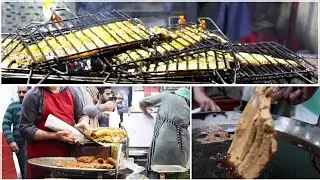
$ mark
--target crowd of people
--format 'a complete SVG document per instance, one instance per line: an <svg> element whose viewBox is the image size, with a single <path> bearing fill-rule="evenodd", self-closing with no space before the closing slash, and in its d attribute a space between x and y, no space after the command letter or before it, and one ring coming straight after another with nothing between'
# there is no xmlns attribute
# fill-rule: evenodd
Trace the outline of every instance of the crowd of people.
<svg viewBox="0 0 320 180"><path fill-rule="evenodd" d="M122 119L122 114L128 111L128 107L124 103L124 95L119 92L113 92L110 87L63 87L55 86L53 87L18 87L17 92L19 99L13 102L8 106L3 121L3 132L6 140L9 145L11 151L15 153L17 156L21 172L22 178L41 178L46 176L49 172L41 171L34 169L30 166L26 166L26 160L32 158L54 156L66 156L70 154L70 149L69 144L74 144L73 140L67 137L68 132L61 131L53 132L48 129L44 126L46 119L50 113L72 126L86 128L109 127L109 115L116 110Z"/></svg>
<svg viewBox="0 0 320 180"><path fill-rule="evenodd" d="M78 128L82 128L84 131L99 127L107 127L111 126L111 114L115 113L121 116L118 124L112 124L120 127L123 113L127 112L128 108L124 103L125 98L123 93L114 93L110 87L69 87L52 86L48 87L18 87L18 94L19 100L11 103L6 112L3 123L3 132L12 152L16 153L19 162L22 178L35 179L50 178L50 169L40 169L26 162L29 159L43 157L70 157L75 141L69 137L67 131L61 131L53 132L45 126L46 120L50 114L58 118L71 126ZM141 99L139 103L141 111L147 116L151 118L152 114L149 107L157 107L158 109L152 142L149 150L146 167L151 176L157 177L151 171L151 165L158 164L170 164L187 166L189 157L189 134L187 129L190 123L190 90L186 88L181 88L172 93L164 92Z"/></svg>

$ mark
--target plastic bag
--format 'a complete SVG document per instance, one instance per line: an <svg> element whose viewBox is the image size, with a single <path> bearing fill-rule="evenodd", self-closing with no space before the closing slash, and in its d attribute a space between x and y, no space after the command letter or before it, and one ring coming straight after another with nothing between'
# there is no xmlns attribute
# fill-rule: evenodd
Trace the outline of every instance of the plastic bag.
<svg viewBox="0 0 320 180"><path fill-rule="evenodd" d="M135 163L134 164L134 159L128 158L130 159L126 159L122 162L124 162L124 166L129 169L133 171L126 179L145 179L145 176L139 173L142 173L145 169L144 167L140 166Z"/></svg>
<svg viewBox="0 0 320 180"><path fill-rule="evenodd" d="M119 125L121 121L120 119L120 115L118 113L117 106L116 106L114 111L110 114L109 119L109 127L119 128Z"/></svg>
<svg viewBox="0 0 320 180"><path fill-rule="evenodd" d="M74 139L76 143L84 144L86 139L84 135L82 134L76 129L70 125L66 123L60 119L56 117L51 114L49 114L45 123L45 127L46 127L54 131L69 131L68 137Z"/></svg>

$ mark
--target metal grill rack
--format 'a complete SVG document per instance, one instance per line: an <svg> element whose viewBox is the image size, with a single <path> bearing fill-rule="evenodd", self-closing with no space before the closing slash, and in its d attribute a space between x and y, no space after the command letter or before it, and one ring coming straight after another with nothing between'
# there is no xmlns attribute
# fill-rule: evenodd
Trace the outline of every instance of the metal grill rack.
<svg viewBox="0 0 320 180"><path fill-rule="evenodd" d="M237 75L237 81L243 83L250 83L255 82L264 83L262 82L268 83L272 82L277 83L287 79L299 78L307 83L314 83L311 79L317 79L317 67L311 64L303 58L295 54L286 48L276 43L272 42L267 42L263 43L243 44L234 44L233 46L236 55L240 64L240 68ZM249 53L248 57L246 59L242 53Z"/></svg>
<svg viewBox="0 0 320 180"><path fill-rule="evenodd" d="M61 62L59 61L72 60L78 60L115 50L119 50L123 47L145 43L152 38L150 33L143 29L139 23L131 18L128 17L120 11L113 11L109 13L90 14L85 16L76 16L73 18L56 22L49 22L44 24L38 23L32 23L28 26L17 30L17 37L21 39L29 55L31 56L34 63L38 61L33 52L29 49L29 45L34 44L36 45L36 50L41 53L41 57L44 61L35 66L40 69ZM140 40L135 39L131 39L131 41L127 41L121 37L122 41L114 44L109 44L90 28L96 26L103 29L104 33L108 33L113 39L118 39L122 35L117 34L118 38L114 36L108 27L104 26L109 24L118 22L119 23L125 21L129 22L144 32L146 36L141 38ZM50 37L54 38L55 42L59 44L59 48L64 51L65 56L59 56L57 50L56 52L57 47L53 48L46 38L46 37ZM50 50L49 52L52 52L49 57L43 52L37 43L42 40L43 40ZM75 51L75 53L71 53L66 50L66 46L58 38L59 36L66 40L66 42L70 44ZM79 45L74 44L71 39L72 38L65 36L71 32L72 32L74 37L77 41L82 43L81 46L86 50L80 50ZM80 32L89 42L95 46L94 48L87 47L87 43L80 39L76 33L76 32ZM129 28L125 23L121 23L123 27L117 26L118 29L127 32L124 28ZM83 32L85 28L97 39L93 39ZM102 47L97 44L98 41L103 43ZM58 27L59 22L63 24L62 28ZM66 9L60 9L64 11ZM53 25L54 29L51 29Z"/></svg>
<svg viewBox="0 0 320 180"><path fill-rule="evenodd" d="M237 44L232 44L211 19L207 18L198 18L200 23L202 19L213 23L215 30L210 30L199 24L186 22L181 24L170 24L162 28L167 32L180 32L173 37L163 32L159 33L153 28L146 27L139 19L132 18L123 12L118 10L81 16L77 16L64 7L54 10L72 14L71 18L65 19L54 23L50 22L44 23L34 22L23 28L18 28L15 34L2 34L2 78L6 80L24 78L29 83L34 82L33 77L39 84L50 80L57 81L83 83L87 82L92 83L173 83L178 84L195 83L289 83L294 78L300 79L305 83L317 83L317 67L280 45L275 43ZM30 65L24 68L9 58L15 51L19 52L24 51L28 53L21 57L29 56ZM91 27L98 27L111 38L116 41L110 44ZM203 37L209 33L216 35L209 38L200 38L192 35L192 28L197 29L198 36ZM49 38L57 44L61 51L57 53L57 47L52 47ZM41 40L48 50L44 51L38 46ZM107 25L112 23L120 31L114 31ZM133 29L122 22L128 22L136 28ZM73 51L68 50L64 43L68 43ZM73 40L67 35L72 33ZM65 42L59 42L62 38ZM78 44L74 44L74 38ZM82 39L77 36L83 35ZM168 19L171 21L175 17ZM177 43L172 46L172 42ZM61 27L57 26L62 23Z"/></svg>

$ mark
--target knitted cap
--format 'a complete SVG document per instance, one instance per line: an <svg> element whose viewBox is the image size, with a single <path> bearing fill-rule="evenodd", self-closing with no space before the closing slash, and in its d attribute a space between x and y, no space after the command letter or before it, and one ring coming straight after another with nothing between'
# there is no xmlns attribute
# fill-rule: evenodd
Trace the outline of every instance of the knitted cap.
<svg viewBox="0 0 320 180"><path fill-rule="evenodd" d="M175 94L176 94L182 97L188 101L190 101L190 90L186 88L181 88L177 90L176 89Z"/></svg>

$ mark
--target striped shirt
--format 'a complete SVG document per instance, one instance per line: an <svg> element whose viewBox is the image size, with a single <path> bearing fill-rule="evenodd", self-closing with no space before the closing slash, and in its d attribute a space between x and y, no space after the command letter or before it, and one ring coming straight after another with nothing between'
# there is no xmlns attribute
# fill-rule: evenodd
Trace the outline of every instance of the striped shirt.
<svg viewBox="0 0 320 180"><path fill-rule="evenodd" d="M21 105L20 101L14 101L16 102L12 102L8 107L4 116L3 122L2 126L4 135L6 140L7 140L8 144L15 142L18 144L24 144L24 141L21 139L19 131L19 122L21 111ZM13 126L13 128L11 131L11 127Z"/></svg>

